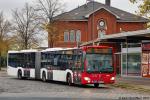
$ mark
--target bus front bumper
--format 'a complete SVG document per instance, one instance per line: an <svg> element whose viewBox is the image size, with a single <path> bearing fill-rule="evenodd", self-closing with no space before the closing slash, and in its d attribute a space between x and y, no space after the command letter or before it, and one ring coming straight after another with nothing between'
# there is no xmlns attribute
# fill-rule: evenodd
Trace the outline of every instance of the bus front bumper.
<svg viewBox="0 0 150 100"><path fill-rule="evenodd" d="M98 79L94 79L87 77L83 77L82 80L82 84L93 84L97 83L102 84L111 84L115 83L115 77L101 78L102 79L96 78Z"/></svg>

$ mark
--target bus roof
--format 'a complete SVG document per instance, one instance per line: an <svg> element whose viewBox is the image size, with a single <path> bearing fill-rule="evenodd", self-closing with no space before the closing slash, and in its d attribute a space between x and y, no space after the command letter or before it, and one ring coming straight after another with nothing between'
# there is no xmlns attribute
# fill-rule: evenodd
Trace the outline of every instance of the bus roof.
<svg viewBox="0 0 150 100"><path fill-rule="evenodd" d="M40 51L42 52L55 51L68 50L82 49L91 48L113 48L109 46L84 46L79 48L78 47L70 48L59 48L61 47L55 48L50 48ZM12 50L8 51L8 53L25 53L34 52L38 52L38 50L33 49L29 49L27 50L13 51L14 50L10 51Z"/></svg>
<svg viewBox="0 0 150 100"><path fill-rule="evenodd" d="M70 50L79 49L77 48L49 48L47 49L42 51L42 52L51 51L57 51L66 50Z"/></svg>
<svg viewBox="0 0 150 100"><path fill-rule="evenodd" d="M64 48L49 48L44 50L41 52L52 51L57 51L64 50Z"/></svg>
<svg viewBox="0 0 150 100"><path fill-rule="evenodd" d="M23 50L19 51L22 53L29 52L37 52L38 50L33 49L29 49L27 50Z"/></svg>
<svg viewBox="0 0 150 100"><path fill-rule="evenodd" d="M24 53L28 52L26 53L33 52L37 52L39 50L30 49L28 50L14 51L12 50L13 51L8 51L8 53Z"/></svg>
<svg viewBox="0 0 150 100"><path fill-rule="evenodd" d="M19 51L8 51L8 53L19 53Z"/></svg>

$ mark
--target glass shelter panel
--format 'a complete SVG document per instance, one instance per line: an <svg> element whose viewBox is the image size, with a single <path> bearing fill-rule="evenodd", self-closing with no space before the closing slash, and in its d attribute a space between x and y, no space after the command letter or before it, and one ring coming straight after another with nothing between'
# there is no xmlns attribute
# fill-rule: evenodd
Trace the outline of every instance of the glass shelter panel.
<svg viewBox="0 0 150 100"><path fill-rule="evenodd" d="M128 55L128 75L140 76L141 70L141 54L139 53L131 53L129 54Z"/></svg>
<svg viewBox="0 0 150 100"><path fill-rule="evenodd" d="M133 76L140 76L141 74L141 53L127 53L129 54L124 53L123 55L122 53L122 75Z"/></svg>
<svg viewBox="0 0 150 100"><path fill-rule="evenodd" d="M126 62L127 55L126 54L122 54L122 75L126 75L127 70L126 72L127 67L126 69L127 65L127 60Z"/></svg>

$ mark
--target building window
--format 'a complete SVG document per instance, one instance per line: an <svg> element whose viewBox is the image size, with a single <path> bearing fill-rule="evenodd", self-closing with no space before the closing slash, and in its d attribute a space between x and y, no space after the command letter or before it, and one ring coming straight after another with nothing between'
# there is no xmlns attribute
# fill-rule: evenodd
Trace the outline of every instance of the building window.
<svg viewBox="0 0 150 100"><path fill-rule="evenodd" d="M73 42L75 41L75 32L76 31L72 30L70 32L70 41Z"/></svg>
<svg viewBox="0 0 150 100"><path fill-rule="evenodd" d="M65 31L64 34L64 41L67 42L69 41L69 31Z"/></svg>
<svg viewBox="0 0 150 100"><path fill-rule="evenodd" d="M81 32L82 31L78 30L76 32L76 41L79 42L81 41Z"/></svg>
<svg viewBox="0 0 150 100"><path fill-rule="evenodd" d="M106 33L105 32L105 31L98 30L98 38L103 38Z"/></svg>

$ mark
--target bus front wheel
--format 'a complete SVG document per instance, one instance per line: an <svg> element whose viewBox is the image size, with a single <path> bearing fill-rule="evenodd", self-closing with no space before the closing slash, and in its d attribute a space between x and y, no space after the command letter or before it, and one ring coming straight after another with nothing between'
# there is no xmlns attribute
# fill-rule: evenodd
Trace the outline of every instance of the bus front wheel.
<svg viewBox="0 0 150 100"><path fill-rule="evenodd" d="M22 73L20 69L18 72L18 79L22 79Z"/></svg>
<svg viewBox="0 0 150 100"><path fill-rule="evenodd" d="M95 83L94 86L96 88L100 87L99 86L99 83Z"/></svg>

